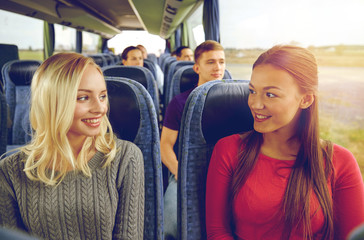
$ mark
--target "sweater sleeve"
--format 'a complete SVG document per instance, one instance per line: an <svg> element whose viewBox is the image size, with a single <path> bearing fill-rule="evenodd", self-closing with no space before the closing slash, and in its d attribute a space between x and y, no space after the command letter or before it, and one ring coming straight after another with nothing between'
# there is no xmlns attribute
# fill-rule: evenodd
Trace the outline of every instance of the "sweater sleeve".
<svg viewBox="0 0 364 240"><path fill-rule="evenodd" d="M0 161L0 225L8 228L15 229L19 229L26 230L22 221L19 208L17 202L14 187L15 187L12 183L10 175L15 172L12 167L16 168L17 164L12 165L10 160L18 155L15 154L5 159Z"/></svg>
<svg viewBox="0 0 364 240"><path fill-rule="evenodd" d="M333 193L334 209L335 239L345 239L351 231L362 223L364 223L364 186L363 181L357 161L352 154L346 149L337 145L334 145L334 153L333 157L335 170L336 171L334 191Z"/></svg>
<svg viewBox="0 0 364 240"><path fill-rule="evenodd" d="M115 225L113 232L113 239L130 239L141 240L143 239L144 223L144 169L143 156L139 148L135 145L129 142L124 146L125 150L122 150L119 173L118 181L117 185L119 196Z"/></svg>
<svg viewBox="0 0 364 240"><path fill-rule="evenodd" d="M207 239L216 239L233 240L232 229L231 230L230 220L232 216L231 204L229 200L230 192L230 188L232 180L232 174L231 159L236 151L231 147L234 145L228 138L224 138L216 144L210 161L207 178L206 193L206 221Z"/></svg>

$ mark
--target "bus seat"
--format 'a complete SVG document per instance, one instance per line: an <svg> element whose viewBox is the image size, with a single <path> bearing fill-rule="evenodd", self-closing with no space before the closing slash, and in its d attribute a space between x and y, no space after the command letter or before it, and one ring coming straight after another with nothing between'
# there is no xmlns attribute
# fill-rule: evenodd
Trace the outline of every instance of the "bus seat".
<svg viewBox="0 0 364 240"><path fill-rule="evenodd" d="M7 140L7 105L6 101L5 96L1 90L0 93L0 156L4 153L6 152Z"/></svg>
<svg viewBox="0 0 364 240"><path fill-rule="evenodd" d="M108 66L116 64L115 63L114 58L111 54L107 53L103 53L102 55L105 59L106 61L106 65L104 66Z"/></svg>
<svg viewBox="0 0 364 240"><path fill-rule="evenodd" d="M153 62L152 61L148 59L144 59L144 64L143 64L145 68L146 68L151 71L155 79L156 79L157 75L156 77L156 69Z"/></svg>
<svg viewBox="0 0 364 240"><path fill-rule="evenodd" d="M8 151L16 146L24 145L24 144L31 140L31 129L29 117L30 99L30 85L34 74L38 67L40 66L41 62L36 60L14 60L5 64L2 69L2 73L5 83L4 89L7 103L9 107L10 120L12 121L12 125L10 129L8 129Z"/></svg>
<svg viewBox="0 0 364 240"><path fill-rule="evenodd" d="M147 55L147 59L151 61L156 64L158 64L158 60L156 55L154 53L150 53L148 54Z"/></svg>
<svg viewBox="0 0 364 240"><path fill-rule="evenodd" d="M169 98L171 82L174 75L177 70L184 66L193 66L195 62L191 61L175 61L170 64L165 76L164 85L164 103L167 105L169 102Z"/></svg>
<svg viewBox="0 0 364 240"><path fill-rule="evenodd" d="M197 85L199 77L197 73L193 70L192 66L184 66L177 70L172 79L170 85L169 89L170 89L168 98L167 99L166 105L177 95L192 88ZM230 72L226 69L224 74L223 79L230 79L232 78Z"/></svg>
<svg viewBox="0 0 364 240"><path fill-rule="evenodd" d="M5 63L6 63L13 60L18 60L19 58L18 52L18 48L16 45L4 44L0 44L0 70L1 70ZM4 81L4 80L1 74L0 75L0 91L3 91Z"/></svg>
<svg viewBox="0 0 364 240"><path fill-rule="evenodd" d="M199 76L193 69L192 66L184 66L179 69L176 72L173 76L173 77L170 84L170 89L168 98L166 100L166 106L173 98L173 97L196 86L198 82Z"/></svg>
<svg viewBox="0 0 364 240"><path fill-rule="evenodd" d="M173 62L177 61L176 58L171 56L168 56L162 60L162 64L161 69L165 76L166 76L166 74L168 71L169 65Z"/></svg>
<svg viewBox="0 0 364 240"><path fill-rule="evenodd" d="M104 56L100 54L89 54L85 56L90 57L95 61L95 63L101 67L107 66L108 65L105 56Z"/></svg>
<svg viewBox="0 0 364 240"><path fill-rule="evenodd" d="M160 54L160 55L158 59L158 63L160 66L162 70L162 66L165 58L169 57L172 55L169 53L164 53Z"/></svg>
<svg viewBox="0 0 364 240"><path fill-rule="evenodd" d="M139 83L130 79L119 77L113 77L105 76L110 104L109 119L115 133L119 138L133 142L141 149L144 157L145 185L145 203L144 234L144 239L153 239L163 240L163 195L160 148L159 131L157 120L157 116L154 107L152 99L144 87Z"/></svg>
<svg viewBox="0 0 364 240"><path fill-rule="evenodd" d="M146 88L148 92L151 96L153 100L154 106L156 110L157 115L159 115L159 96L157 84L152 73L147 69L143 67L137 66L112 65L114 66L110 66L104 67L102 69L105 76L111 76L129 78L134 80L140 83Z"/></svg>
<svg viewBox="0 0 364 240"><path fill-rule="evenodd" d="M205 189L208 166L214 146L219 139L226 136L250 130L253 128L253 119L247 102L249 93L248 81L240 80L214 80L201 85L192 92L187 100L183 115L179 139L178 166L178 214L178 229L179 239L206 239L205 218Z"/></svg>

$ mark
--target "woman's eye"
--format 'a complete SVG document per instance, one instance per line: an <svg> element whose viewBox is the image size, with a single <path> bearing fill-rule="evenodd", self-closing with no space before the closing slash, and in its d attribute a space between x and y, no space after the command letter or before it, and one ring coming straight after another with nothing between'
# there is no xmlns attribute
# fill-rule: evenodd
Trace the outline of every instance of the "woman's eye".
<svg viewBox="0 0 364 240"><path fill-rule="evenodd" d="M76 98L78 99L76 100L80 101L84 101L88 99L88 96L81 96Z"/></svg>
<svg viewBox="0 0 364 240"><path fill-rule="evenodd" d="M267 95L266 93L267 97L272 98L276 97L276 95L272 93L267 93Z"/></svg>
<svg viewBox="0 0 364 240"><path fill-rule="evenodd" d="M256 92L254 90L250 89L249 90L250 94L254 94Z"/></svg>
<svg viewBox="0 0 364 240"><path fill-rule="evenodd" d="M101 95L100 98L101 100L105 100L107 97L107 95Z"/></svg>

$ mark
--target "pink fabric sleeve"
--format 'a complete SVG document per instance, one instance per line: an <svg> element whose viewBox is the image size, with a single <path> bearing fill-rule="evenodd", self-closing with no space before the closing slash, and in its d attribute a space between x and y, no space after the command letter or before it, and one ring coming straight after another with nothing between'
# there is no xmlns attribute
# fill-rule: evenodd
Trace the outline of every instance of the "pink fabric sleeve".
<svg viewBox="0 0 364 240"><path fill-rule="evenodd" d="M231 207L232 205L229 201L230 189L232 178L232 168L231 164L232 160L231 157L236 156L236 150L231 146L236 146L232 142L235 138L228 137L221 140L216 144L211 158L207 177L206 194L206 221L207 239L217 239L221 240L234 239L232 233L230 222L232 211Z"/></svg>
<svg viewBox="0 0 364 240"><path fill-rule="evenodd" d="M358 164L351 152L341 146L335 145L334 146L333 160L336 173L334 190L333 194L334 200L334 221L335 239L346 239L350 232L356 227L362 223L364 223L364 186L363 181Z"/></svg>

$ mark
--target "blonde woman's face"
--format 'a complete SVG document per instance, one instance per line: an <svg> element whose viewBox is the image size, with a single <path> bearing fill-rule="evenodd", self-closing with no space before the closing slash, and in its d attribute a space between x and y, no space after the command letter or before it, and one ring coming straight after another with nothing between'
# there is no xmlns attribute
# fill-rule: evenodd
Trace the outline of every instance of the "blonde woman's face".
<svg viewBox="0 0 364 240"><path fill-rule="evenodd" d="M103 116L107 113L108 108L107 101L107 91L105 81L103 77L100 73L94 66L90 65L86 69L82 77L78 90L73 122L69 131L67 135L72 146L72 141L76 142L83 141L86 137L91 136L89 137L98 135L100 131L100 127L102 120Z"/></svg>

